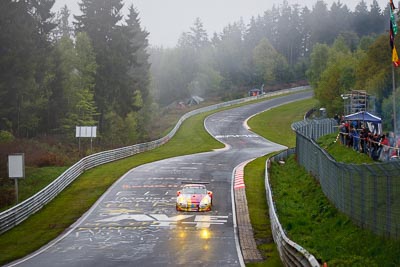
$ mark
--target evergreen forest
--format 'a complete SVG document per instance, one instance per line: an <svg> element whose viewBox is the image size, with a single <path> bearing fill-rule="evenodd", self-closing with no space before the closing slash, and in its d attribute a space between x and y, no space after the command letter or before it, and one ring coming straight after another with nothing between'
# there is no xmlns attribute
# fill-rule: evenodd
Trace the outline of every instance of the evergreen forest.
<svg viewBox="0 0 400 267"><path fill-rule="evenodd" d="M0 8L0 143L15 139L56 138L57 142L75 142L75 126L97 126L97 145L104 148L114 147L147 141L154 137L151 132L158 117L177 103L195 95L203 98L223 101L246 96L249 89L264 87L264 92L296 85L310 84L315 89L316 97L331 114L339 112L344 108L339 94L352 89L366 90L377 96L377 110L384 115L390 111L389 102L391 95L391 54L389 46L389 7L380 7L376 0L369 6L362 0L351 10L339 0L329 6L322 0L317 0L313 6L289 5L286 0L247 22L239 20L228 25L221 32L211 35L207 33L200 18L196 18L188 31L182 33L175 47L171 48L151 46L148 41L148 33L141 24L140 14L132 4L123 15L124 0L79 0L81 15L72 15L67 6L53 14L51 10L55 0L1 0Z"/></svg>

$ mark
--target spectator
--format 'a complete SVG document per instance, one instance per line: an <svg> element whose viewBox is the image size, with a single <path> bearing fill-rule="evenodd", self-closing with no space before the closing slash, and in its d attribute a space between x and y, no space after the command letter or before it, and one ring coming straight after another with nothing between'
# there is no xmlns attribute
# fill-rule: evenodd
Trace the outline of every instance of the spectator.
<svg viewBox="0 0 400 267"><path fill-rule="evenodd" d="M373 147L372 146L373 135L369 130L368 135L366 142L367 140L367 148L368 154L371 158L372 156L372 151Z"/></svg>
<svg viewBox="0 0 400 267"><path fill-rule="evenodd" d="M343 123L339 126L340 136L341 144L344 145L346 145L346 139L347 131L344 123Z"/></svg>
<svg viewBox="0 0 400 267"><path fill-rule="evenodd" d="M348 136L348 141L347 146L350 148L352 148L354 143L354 129L351 125L350 128Z"/></svg>
<svg viewBox="0 0 400 267"><path fill-rule="evenodd" d="M379 159L382 161L387 161L389 158L389 138L385 137L388 135L383 134L379 144L380 148L380 152Z"/></svg>
<svg viewBox="0 0 400 267"><path fill-rule="evenodd" d="M363 126L361 131L360 134L360 146L361 144L362 153L368 154L367 146L368 148L368 141L369 133L370 133L368 128L366 128Z"/></svg>
<svg viewBox="0 0 400 267"><path fill-rule="evenodd" d="M378 145L380 141L380 136L377 134L372 135L371 133L370 140L370 145L371 155L370 155L373 160L377 160L379 159L380 151L380 146Z"/></svg>
<svg viewBox="0 0 400 267"><path fill-rule="evenodd" d="M358 122L356 121L351 121L351 125L350 126L357 130L358 128Z"/></svg>
<svg viewBox="0 0 400 267"><path fill-rule="evenodd" d="M390 146L388 154L389 154L389 160L391 156L396 145L396 139L394 133L395 132L390 132L388 137L389 141L389 146Z"/></svg>
<svg viewBox="0 0 400 267"><path fill-rule="evenodd" d="M358 152L359 150L359 141L360 137L358 132L356 128L352 127L351 131L351 135L353 139L353 149Z"/></svg>
<svg viewBox="0 0 400 267"><path fill-rule="evenodd" d="M334 119L337 123L339 126L340 122L340 116L337 114L335 114Z"/></svg>
<svg viewBox="0 0 400 267"><path fill-rule="evenodd" d="M350 138L349 133L350 135L350 124L346 121L344 124L346 132L345 135L345 145L348 146L349 146Z"/></svg>
<svg viewBox="0 0 400 267"><path fill-rule="evenodd" d="M396 145L395 143L394 149L392 149L391 155L391 159L398 159L400 155L399 151L400 147L400 136L397 140Z"/></svg>
<svg viewBox="0 0 400 267"><path fill-rule="evenodd" d="M355 151L360 152L367 154L374 160L386 161L394 159L400 159L400 138L398 138L396 143L396 138L393 132L389 132L385 134L381 135L372 133L366 126L365 124L360 122L354 121L343 121L339 126L339 130L340 142L350 148L353 148Z"/></svg>

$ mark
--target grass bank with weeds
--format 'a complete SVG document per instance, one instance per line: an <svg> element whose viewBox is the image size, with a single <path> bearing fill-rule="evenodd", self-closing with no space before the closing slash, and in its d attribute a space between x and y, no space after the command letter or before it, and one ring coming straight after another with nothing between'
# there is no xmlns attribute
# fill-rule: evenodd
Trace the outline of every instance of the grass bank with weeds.
<svg viewBox="0 0 400 267"><path fill-rule="evenodd" d="M353 223L350 218L337 210L324 195L318 182L296 163L295 156L291 156L283 166L276 163L272 164L270 179L279 219L289 238L301 245L311 253L322 263L327 262L329 266L400 266L400 241L389 239L375 235L371 231L362 229ZM284 120L285 116L280 116L288 110L301 112L301 106L308 101L302 101L286 105L264 113L254 118L265 125L273 125L272 129L266 127L258 129L251 119L249 123L252 130L272 141L291 147L295 142L295 134L283 138L278 129L287 129L289 122ZM323 137L318 141L319 145L325 149L339 162L361 164L374 162L367 156L359 153L336 142L336 134L331 134ZM265 168L261 159L259 164L255 161L249 164L245 170L246 195L248 184L256 180L264 180L264 173L260 170L252 173L249 169ZM261 211L262 216L252 220L253 227L257 225L257 220L265 216ZM279 118L280 124L275 126L274 118ZM257 231L255 227L255 234L257 239ZM258 247L262 251L262 246Z"/></svg>
<svg viewBox="0 0 400 267"><path fill-rule="evenodd" d="M362 229L353 223L350 218L337 210L324 195L318 182L299 166L295 160L294 156L291 156L284 165L272 164L270 177L279 219L288 236L315 256L321 263L327 262L329 266L400 266L400 241L392 240L377 236L368 230Z"/></svg>
<svg viewBox="0 0 400 267"><path fill-rule="evenodd" d="M376 162L370 157L366 154L358 152L340 143L340 141L335 142L337 135L336 133L323 136L317 141L318 145L327 151L336 161L345 163L360 164L366 163L368 164Z"/></svg>
<svg viewBox="0 0 400 267"><path fill-rule="evenodd" d="M245 175L246 195L250 219L252 226L257 246L265 261L245 264L249 267L263 266L268 267L276 267L283 266L275 243L274 242L271 230L268 207L266 199L265 184L263 179L265 172L265 163L267 156L261 157L247 164L245 168Z"/></svg>
<svg viewBox="0 0 400 267"><path fill-rule="evenodd" d="M265 260L262 262L247 264L247 266L265 266L269 267L279 266L283 266L272 235L268 207L266 199L265 185L264 181L265 175L265 163L267 156L256 159L245 166L245 173L246 195L248 205L250 218L253 229L257 247ZM291 129L291 123L302 120L305 113L316 105L317 101L313 99L309 99L281 106L262 113L254 117L247 122L251 130L274 142L290 147L295 146L295 134Z"/></svg>
<svg viewBox="0 0 400 267"><path fill-rule="evenodd" d="M294 122L303 120L304 114L318 103L315 99L310 99L306 100L300 101L285 105L269 110L258 115L249 120L248 124L252 131L276 143L284 145L288 147L295 147L296 143L296 136L294 132L291 128L291 124Z"/></svg>

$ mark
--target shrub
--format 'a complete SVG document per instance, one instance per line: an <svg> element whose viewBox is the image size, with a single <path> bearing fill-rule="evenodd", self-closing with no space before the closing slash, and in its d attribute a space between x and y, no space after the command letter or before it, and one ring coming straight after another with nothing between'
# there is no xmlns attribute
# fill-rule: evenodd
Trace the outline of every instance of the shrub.
<svg viewBox="0 0 400 267"><path fill-rule="evenodd" d="M35 165L39 167L52 166L63 166L65 165L65 161L59 156L56 155L56 154L49 152L48 153L44 153L40 154L40 156L35 159L34 164Z"/></svg>
<svg viewBox="0 0 400 267"><path fill-rule="evenodd" d="M13 135L11 135L13 134L7 131L1 130L0 131L0 143L11 143L15 139Z"/></svg>
<svg viewBox="0 0 400 267"><path fill-rule="evenodd" d="M4 181L8 183L7 184L0 187L1 188L0 201L0 207L6 207L11 205L15 203L16 199L15 194L15 189L10 182L11 181Z"/></svg>

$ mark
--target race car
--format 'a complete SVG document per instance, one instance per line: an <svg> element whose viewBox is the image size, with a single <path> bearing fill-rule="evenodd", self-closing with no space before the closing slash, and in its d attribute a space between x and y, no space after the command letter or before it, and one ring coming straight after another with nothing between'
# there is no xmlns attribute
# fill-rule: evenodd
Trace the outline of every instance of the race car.
<svg viewBox="0 0 400 267"><path fill-rule="evenodd" d="M206 183L195 183L191 182L193 183L184 184L181 189L182 190L177 191L176 208L177 211L210 211L212 206L212 202L213 194L211 191L208 191L205 185Z"/></svg>

